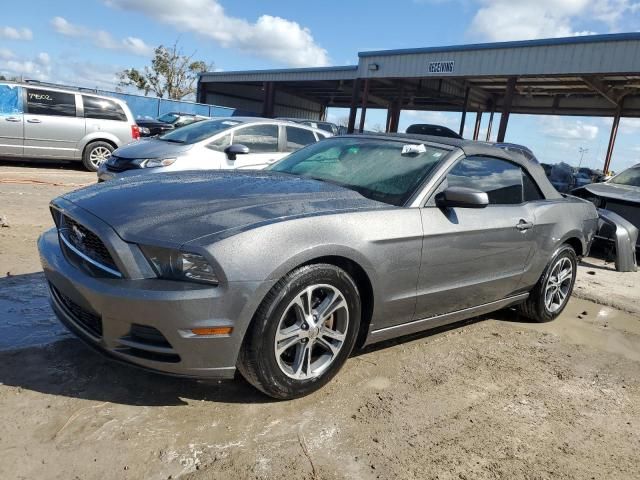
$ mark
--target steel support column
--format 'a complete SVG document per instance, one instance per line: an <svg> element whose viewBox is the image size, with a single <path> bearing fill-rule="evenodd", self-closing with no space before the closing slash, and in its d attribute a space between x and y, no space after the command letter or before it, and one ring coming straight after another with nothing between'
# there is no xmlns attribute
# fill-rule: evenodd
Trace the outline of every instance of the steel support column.
<svg viewBox="0 0 640 480"><path fill-rule="evenodd" d="M488 143L490 140L491 135L492 131L492 128L495 110L495 104L496 103L492 102L488 125L487 129L486 140Z"/></svg>
<svg viewBox="0 0 640 480"><path fill-rule="evenodd" d="M514 94L517 80L516 77L510 77L508 80L504 99L503 108L500 121L497 137L497 142L504 142L505 137L512 104Z"/></svg>
<svg viewBox="0 0 640 480"><path fill-rule="evenodd" d="M404 93L404 84L400 89L398 97L392 104L391 109L391 116L389 126L389 132L394 133L398 131L400 117L403 103Z"/></svg>
<svg viewBox="0 0 640 480"><path fill-rule="evenodd" d="M386 119L385 132L388 133L390 132L390 127L391 119L393 114L392 110L392 106L390 105L387 109L387 115Z"/></svg>
<svg viewBox="0 0 640 480"><path fill-rule="evenodd" d="M608 146L604 166L604 170L605 176L610 170L610 166L618 130L620 119L622 115L622 106L620 103L616 109L614 117Z"/></svg>
<svg viewBox="0 0 640 480"><path fill-rule="evenodd" d="M482 111L477 111L476 114L475 124L474 128L473 139L475 141L477 141L479 137L480 130L482 118Z"/></svg>
<svg viewBox="0 0 640 480"><path fill-rule="evenodd" d="M357 112L357 105L359 96L360 84L360 79L355 79L353 83L352 95L351 99L349 119L348 121L347 132L350 134L354 132Z"/></svg>
<svg viewBox="0 0 640 480"><path fill-rule="evenodd" d="M274 116L275 92L275 86L273 82L264 82L263 88L264 92L263 108L262 115L264 117L270 118Z"/></svg>
<svg viewBox="0 0 640 480"><path fill-rule="evenodd" d="M463 136L466 119L467 112L469 100L470 91L470 87L466 87L462 114L459 132L460 136Z"/></svg>
<svg viewBox="0 0 640 480"><path fill-rule="evenodd" d="M359 132L362 133L364 132L366 114L368 98L369 88L369 80L368 78L364 80L362 98L360 119Z"/></svg>

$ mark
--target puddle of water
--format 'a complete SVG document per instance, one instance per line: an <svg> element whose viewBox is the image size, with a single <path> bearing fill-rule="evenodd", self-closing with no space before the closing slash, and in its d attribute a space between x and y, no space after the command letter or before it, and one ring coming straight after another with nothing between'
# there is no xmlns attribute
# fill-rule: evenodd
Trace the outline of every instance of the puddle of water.
<svg viewBox="0 0 640 480"><path fill-rule="evenodd" d="M43 274L30 274L0 279L0 351L41 345L50 343L72 336L64 326L58 321L49 304L47 289Z"/></svg>

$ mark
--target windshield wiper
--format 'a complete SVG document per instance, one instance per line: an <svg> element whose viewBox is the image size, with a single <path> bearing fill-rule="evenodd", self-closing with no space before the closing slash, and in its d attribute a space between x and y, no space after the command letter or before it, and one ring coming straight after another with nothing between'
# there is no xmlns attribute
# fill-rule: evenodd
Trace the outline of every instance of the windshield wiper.
<svg viewBox="0 0 640 480"><path fill-rule="evenodd" d="M185 142L184 140L170 139L159 137L157 138L160 140L165 141L171 143L184 144Z"/></svg>

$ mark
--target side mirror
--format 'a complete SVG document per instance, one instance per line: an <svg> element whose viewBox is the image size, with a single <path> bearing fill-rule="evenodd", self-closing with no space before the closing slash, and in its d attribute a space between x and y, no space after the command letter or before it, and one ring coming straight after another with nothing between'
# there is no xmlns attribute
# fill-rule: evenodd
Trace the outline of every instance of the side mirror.
<svg viewBox="0 0 640 480"><path fill-rule="evenodd" d="M225 148L224 152L229 160L233 161L236 160L236 156L240 154L247 154L251 151L247 146L240 144L233 144Z"/></svg>
<svg viewBox="0 0 640 480"><path fill-rule="evenodd" d="M467 208L485 208L489 203L489 201L487 193L474 189L463 187L450 187L436 195L435 200L437 206L441 208L450 208L454 207Z"/></svg>

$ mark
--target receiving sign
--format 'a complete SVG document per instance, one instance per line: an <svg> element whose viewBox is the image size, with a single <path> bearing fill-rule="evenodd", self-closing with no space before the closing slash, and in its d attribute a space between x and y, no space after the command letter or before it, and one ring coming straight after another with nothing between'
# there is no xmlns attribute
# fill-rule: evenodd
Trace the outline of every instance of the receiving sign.
<svg viewBox="0 0 640 480"><path fill-rule="evenodd" d="M452 60L448 61L442 61L430 62L428 65L428 73L432 74L445 73L454 73L454 68L455 62Z"/></svg>

